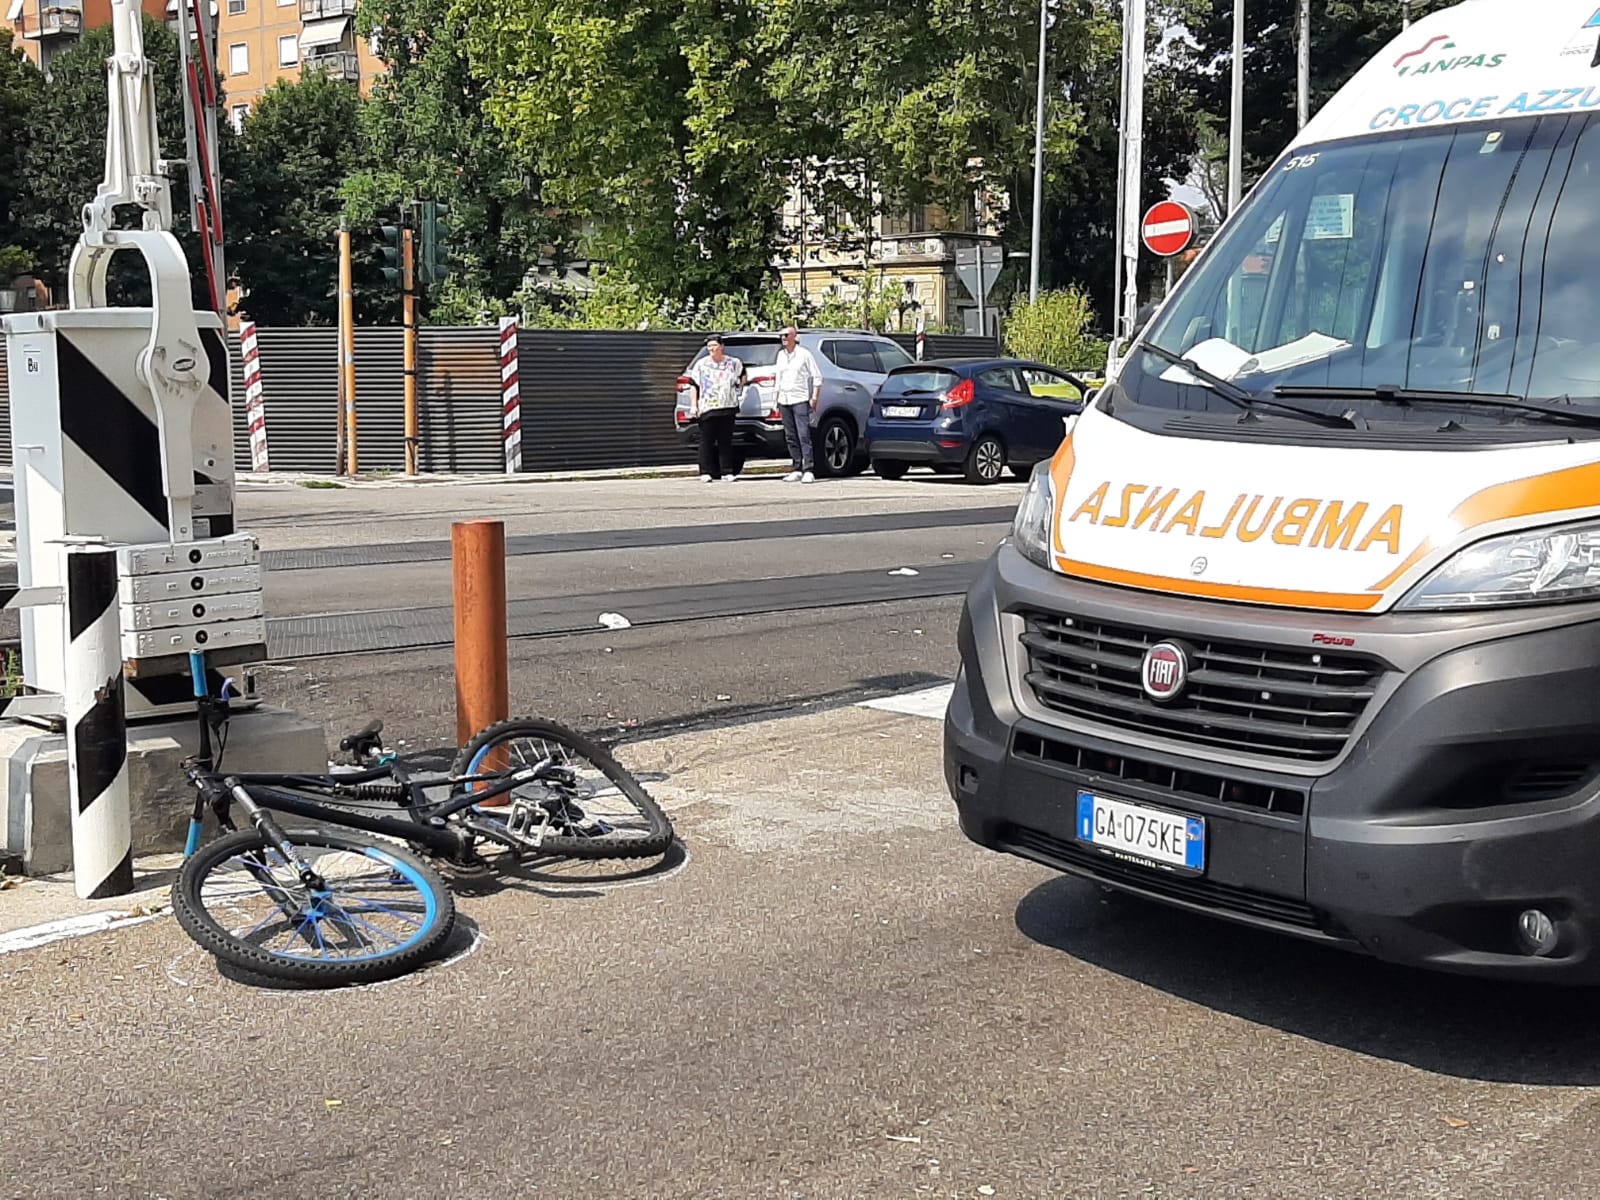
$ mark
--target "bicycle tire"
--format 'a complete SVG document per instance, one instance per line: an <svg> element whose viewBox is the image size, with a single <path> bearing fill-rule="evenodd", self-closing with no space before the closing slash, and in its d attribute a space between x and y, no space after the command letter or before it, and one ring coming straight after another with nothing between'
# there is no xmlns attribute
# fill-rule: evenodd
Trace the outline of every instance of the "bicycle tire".
<svg viewBox="0 0 1600 1200"><path fill-rule="evenodd" d="M385 870L391 882L397 876L417 894L422 911L411 917L397 887L388 904L351 908L334 900L332 908L346 919L341 927L338 916L304 920L290 929L285 912L251 870L249 863L282 873L286 896L299 886L298 878L286 871L280 854L253 828L226 836L202 848L184 862L170 892L175 917L184 931L206 951L244 971L278 981L326 986L374 982L399 976L419 967L438 951L453 929L456 911L453 896L432 867L407 850L329 831L301 829L286 831L287 838L316 868L319 849L347 856L335 865L348 873L327 878L333 895L341 884L355 887L350 871L372 862L371 877ZM376 932L395 944L342 959L270 948L269 941L281 935L287 946L303 939L311 949L310 934L322 944L324 927L342 928L346 937L366 938ZM243 905L253 888L266 903L259 908L268 917L241 935ZM237 859L241 880L230 892L220 872ZM405 936L393 936L376 921L399 925ZM283 929L271 929L272 910L277 910ZM224 921L218 910L230 906L234 914ZM368 913L372 923L351 913ZM359 886L379 888L376 882Z"/></svg>
<svg viewBox="0 0 1600 1200"><path fill-rule="evenodd" d="M617 859L655 857L668 851L674 836L672 825L664 811L605 747L554 721L523 717L499 722L475 734L458 753L450 773L455 776L475 775L491 749L525 738L574 753L589 761L618 792L638 819L638 824L613 825L607 832L590 828L584 832L546 833L540 844L540 851L555 856L588 859Z"/></svg>

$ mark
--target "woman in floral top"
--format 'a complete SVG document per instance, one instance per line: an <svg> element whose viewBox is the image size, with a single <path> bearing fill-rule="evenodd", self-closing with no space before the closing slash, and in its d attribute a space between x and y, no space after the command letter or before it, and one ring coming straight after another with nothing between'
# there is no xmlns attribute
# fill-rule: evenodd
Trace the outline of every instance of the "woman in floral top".
<svg viewBox="0 0 1600 1200"><path fill-rule="evenodd" d="M690 411L699 421L699 462L702 482L711 484L717 477L719 466L722 480L731 483L735 478L735 462L733 444L734 427L746 383L744 364L737 358L726 354L720 335L707 340L708 354L691 367L689 376L695 395Z"/></svg>

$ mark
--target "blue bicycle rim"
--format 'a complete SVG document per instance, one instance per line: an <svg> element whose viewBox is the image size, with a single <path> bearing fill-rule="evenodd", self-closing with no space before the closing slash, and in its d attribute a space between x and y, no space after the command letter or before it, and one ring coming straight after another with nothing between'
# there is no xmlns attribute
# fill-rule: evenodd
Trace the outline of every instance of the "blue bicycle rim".
<svg viewBox="0 0 1600 1200"><path fill-rule="evenodd" d="M357 963L392 957L415 945L431 932L438 919L438 908L433 890L415 867L377 847L366 847L361 851L365 856L384 865L404 877L424 899L424 912L416 930L410 937L396 945L370 954L341 955L337 958L315 955L295 954L277 950L265 951L275 957L297 961L322 962Z"/></svg>

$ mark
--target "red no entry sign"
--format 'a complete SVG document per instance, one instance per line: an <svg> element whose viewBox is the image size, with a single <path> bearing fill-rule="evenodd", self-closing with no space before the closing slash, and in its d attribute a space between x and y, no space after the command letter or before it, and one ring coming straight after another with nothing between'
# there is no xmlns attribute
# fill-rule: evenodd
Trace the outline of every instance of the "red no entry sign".
<svg viewBox="0 0 1600 1200"><path fill-rule="evenodd" d="M1144 245L1157 256L1168 257L1181 253L1190 245L1194 237L1195 221L1192 213L1183 205L1169 200L1153 205L1144 216L1141 229Z"/></svg>

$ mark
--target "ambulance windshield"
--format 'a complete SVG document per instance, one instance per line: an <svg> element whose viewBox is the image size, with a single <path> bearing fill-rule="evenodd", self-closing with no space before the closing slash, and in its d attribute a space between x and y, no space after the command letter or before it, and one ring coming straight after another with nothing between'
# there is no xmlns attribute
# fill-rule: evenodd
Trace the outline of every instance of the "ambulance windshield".
<svg viewBox="0 0 1600 1200"><path fill-rule="evenodd" d="M1300 394L1299 404L1378 415L1379 393L1395 389L1537 397L1600 412L1600 123L1592 113L1409 131L1307 148L1278 164L1249 199L1239 218L1181 281L1176 296L1142 336L1255 395ZM1160 355L1138 351L1123 370L1120 384L1134 404L1197 410L1237 409L1235 405ZM1464 406L1452 416L1464 422L1517 419L1507 409ZM1395 419L1395 404L1381 418Z"/></svg>

